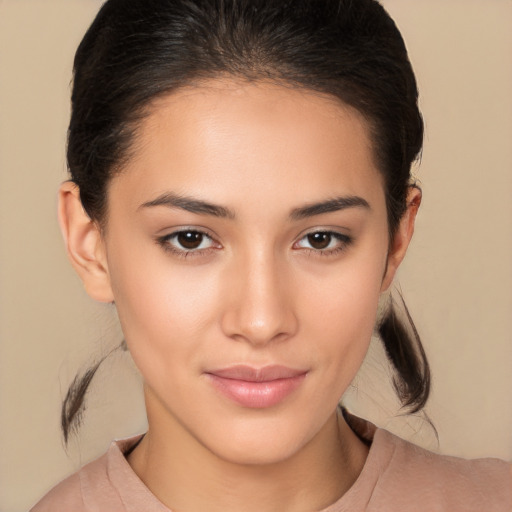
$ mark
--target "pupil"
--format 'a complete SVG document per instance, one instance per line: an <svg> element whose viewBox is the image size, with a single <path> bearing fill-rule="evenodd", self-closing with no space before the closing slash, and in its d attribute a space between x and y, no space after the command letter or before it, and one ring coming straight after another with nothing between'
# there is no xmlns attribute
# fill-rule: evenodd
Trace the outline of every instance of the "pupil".
<svg viewBox="0 0 512 512"><path fill-rule="evenodd" d="M202 233L196 232L183 232L178 234L177 239L181 246L187 249L194 249L198 248L201 244L203 237Z"/></svg>
<svg viewBox="0 0 512 512"><path fill-rule="evenodd" d="M328 233L316 233L308 235L308 240L311 246L317 249L324 249L330 245L331 239L331 235Z"/></svg>

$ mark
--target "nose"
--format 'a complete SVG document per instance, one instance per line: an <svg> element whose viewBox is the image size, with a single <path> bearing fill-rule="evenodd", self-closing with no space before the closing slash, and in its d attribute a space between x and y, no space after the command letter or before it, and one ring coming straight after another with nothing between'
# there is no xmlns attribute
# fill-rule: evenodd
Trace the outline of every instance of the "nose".
<svg viewBox="0 0 512 512"><path fill-rule="evenodd" d="M234 339L245 341L255 346L264 346L272 341L283 340L294 335L298 327L298 321L295 312L291 279L287 274L285 261L280 264L274 257L270 256L252 254L247 258L240 260L234 268L232 266L227 285L227 298L222 320L222 329L225 334Z"/></svg>

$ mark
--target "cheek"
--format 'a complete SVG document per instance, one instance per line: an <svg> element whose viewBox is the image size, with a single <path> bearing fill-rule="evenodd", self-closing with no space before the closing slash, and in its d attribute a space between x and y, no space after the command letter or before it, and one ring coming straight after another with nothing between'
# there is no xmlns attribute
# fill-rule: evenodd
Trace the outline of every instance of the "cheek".
<svg viewBox="0 0 512 512"><path fill-rule="evenodd" d="M384 252L377 249L370 258L354 258L324 279L316 279L310 283L308 295L304 295L303 317L307 334L305 338L314 345L318 365L326 369L326 386L332 386L341 396L357 372L366 354L374 330L380 294L380 286L385 264L383 257L374 257Z"/></svg>
<svg viewBox="0 0 512 512"><path fill-rule="evenodd" d="M148 244L138 244L128 247L119 240L110 253L112 263L110 277L118 314L127 343L133 358L144 378L159 374L164 375L180 360L182 366L193 359L201 339L217 314L217 280L214 272L183 267L178 268L172 265L167 255Z"/></svg>

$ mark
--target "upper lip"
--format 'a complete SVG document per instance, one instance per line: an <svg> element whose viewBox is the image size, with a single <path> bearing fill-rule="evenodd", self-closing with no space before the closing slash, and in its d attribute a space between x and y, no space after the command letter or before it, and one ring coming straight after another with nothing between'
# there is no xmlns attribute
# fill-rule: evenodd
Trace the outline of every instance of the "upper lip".
<svg viewBox="0 0 512 512"><path fill-rule="evenodd" d="M246 365L236 365L228 367L209 371L207 373L223 378L237 380L252 382L263 382L281 379L293 378L308 373L304 370L296 369L278 365L272 365L256 368Z"/></svg>

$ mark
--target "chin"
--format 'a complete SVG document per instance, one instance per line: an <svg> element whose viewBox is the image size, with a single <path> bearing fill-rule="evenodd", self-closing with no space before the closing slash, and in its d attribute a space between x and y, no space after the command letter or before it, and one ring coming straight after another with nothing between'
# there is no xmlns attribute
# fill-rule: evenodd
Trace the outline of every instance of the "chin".
<svg viewBox="0 0 512 512"><path fill-rule="evenodd" d="M315 436L318 432L322 430L322 426L311 425L308 429L304 427L304 419L294 418L279 421L274 418L273 420L245 422L231 427L227 425L216 436L214 431L209 433L214 435L203 445L218 458L230 463L240 465L273 465L287 460L298 454Z"/></svg>
<svg viewBox="0 0 512 512"><path fill-rule="evenodd" d="M270 439L260 439L260 442L252 442L242 443L231 442L223 446L220 450L215 453L217 457L229 463L242 466L266 466L275 465L285 461L291 458L299 452L302 447L300 443L295 444L288 440L283 445L283 439L278 440Z"/></svg>

